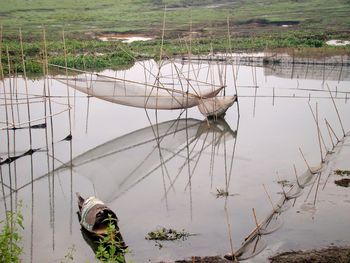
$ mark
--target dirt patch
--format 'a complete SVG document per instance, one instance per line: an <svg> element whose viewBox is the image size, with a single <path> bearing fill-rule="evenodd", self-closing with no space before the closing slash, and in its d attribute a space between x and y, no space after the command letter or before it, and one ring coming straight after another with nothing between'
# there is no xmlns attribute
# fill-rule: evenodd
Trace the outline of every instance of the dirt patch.
<svg viewBox="0 0 350 263"><path fill-rule="evenodd" d="M320 249L322 250L298 251L284 252L273 257L269 258L270 262L275 263L315 263L330 263L328 262L337 263L345 263L350 262L350 247L343 248L345 247L329 247L331 248Z"/></svg>

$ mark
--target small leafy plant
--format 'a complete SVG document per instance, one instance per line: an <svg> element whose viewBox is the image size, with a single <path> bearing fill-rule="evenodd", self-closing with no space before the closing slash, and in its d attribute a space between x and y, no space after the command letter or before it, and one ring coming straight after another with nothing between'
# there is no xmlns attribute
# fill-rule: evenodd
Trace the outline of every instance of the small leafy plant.
<svg viewBox="0 0 350 263"><path fill-rule="evenodd" d="M6 220L0 221L0 225L2 225L2 229L0 235L0 262L21 262L20 257L23 249L20 244L22 237L20 233L21 230L24 229L23 222L23 217L19 209L22 206L19 204L16 212L14 211L10 211L6 213Z"/></svg>
<svg viewBox="0 0 350 263"><path fill-rule="evenodd" d="M229 192L223 189L217 188L216 191L216 196L217 198L221 197L225 197L229 196Z"/></svg>
<svg viewBox="0 0 350 263"><path fill-rule="evenodd" d="M65 256L64 255L64 260L60 262L63 263L69 263L67 262L72 261L74 260L74 256L73 255L76 250L76 248L74 244L70 247L69 247L67 252Z"/></svg>
<svg viewBox="0 0 350 263"><path fill-rule="evenodd" d="M107 234L100 239L98 248L96 252L96 258L102 262L115 263L125 263L125 257L126 249L123 248L122 244L122 240L119 240L117 235L119 230L117 230L116 225L116 219L112 218L110 214L109 216L106 220L108 221L108 225L106 230Z"/></svg>

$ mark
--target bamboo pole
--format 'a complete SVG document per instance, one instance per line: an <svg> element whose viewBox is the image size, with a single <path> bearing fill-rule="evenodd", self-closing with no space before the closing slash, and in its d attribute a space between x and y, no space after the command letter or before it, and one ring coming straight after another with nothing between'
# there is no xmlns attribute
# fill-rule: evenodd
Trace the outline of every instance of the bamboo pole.
<svg viewBox="0 0 350 263"><path fill-rule="evenodd" d="M316 101L316 119L317 131L318 135L319 147L320 151L321 163L324 163L323 153L322 151L321 138L320 134L321 134L319 126L318 117L318 104ZM326 147L326 151L328 151L327 149Z"/></svg>
<svg viewBox="0 0 350 263"><path fill-rule="evenodd" d="M300 183L299 180L296 167L295 164L293 164L294 172L296 179L296 181L299 187L302 188Z"/></svg>
<svg viewBox="0 0 350 263"><path fill-rule="evenodd" d="M336 137L338 143L339 141L340 143L340 140L336 134L332 127L329 123L327 119L325 117L325 121L327 125L330 129L335 137Z"/></svg>
<svg viewBox="0 0 350 263"><path fill-rule="evenodd" d="M309 171L313 173L313 171L312 171L310 166L307 161L300 147L299 146L299 150L302 156L302 157L306 164L309 170Z"/></svg>
<svg viewBox="0 0 350 263"><path fill-rule="evenodd" d="M321 139L324 147L326 151L327 152L328 152L328 148L327 147L323 136L319 127L318 114L318 106L317 108L318 103L316 101L316 116L314 112L315 111L313 111L310 103L308 102L309 107L312 114L314 120L317 127L317 129L319 140L321 155L322 157L322 148L320 143L320 139ZM323 161L323 156L322 159Z"/></svg>
<svg viewBox="0 0 350 263"><path fill-rule="evenodd" d="M340 115L336 104L333 97L328 84L327 83L327 88L329 92L331 98L337 114L341 127L343 134L344 138L346 135L342 122L342 121L340 117Z"/></svg>
<svg viewBox="0 0 350 263"><path fill-rule="evenodd" d="M63 51L64 50L65 65L66 83L66 84L67 102L69 110L68 109L69 125L69 130L71 136L72 134L72 130L71 113L70 96L69 92L68 77L68 68L67 53L65 40L65 36L64 29L62 31Z"/></svg>
<svg viewBox="0 0 350 263"><path fill-rule="evenodd" d="M31 113L30 109L28 87L26 71L25 59L24 54L23 47L22 32L20 28L19 30L20 43L21 53L22 62L23 72L23 76L25 84L26 97L27 109L27 114L29 126L29 133L30 145L30 149L32 149L32 140L31 121Z"/></svg>

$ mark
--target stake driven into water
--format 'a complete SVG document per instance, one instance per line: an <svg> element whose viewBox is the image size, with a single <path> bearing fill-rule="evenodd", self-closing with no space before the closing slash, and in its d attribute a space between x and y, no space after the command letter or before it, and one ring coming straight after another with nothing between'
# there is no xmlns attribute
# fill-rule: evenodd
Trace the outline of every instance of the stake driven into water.
<svg viewBox="0 0 350 263"><path fill-rule="evenodd" d="M20 28L19 31L20 42L21 54L23 71L23 77L25 84L26 97L27 111L28 120L29 126L29 130L30 147L31 151L33 149L32 144L32 139L31 120L31 116L29 100L28 85L27 80L26 69L24 53L23 48L22 32Z"/></svg>

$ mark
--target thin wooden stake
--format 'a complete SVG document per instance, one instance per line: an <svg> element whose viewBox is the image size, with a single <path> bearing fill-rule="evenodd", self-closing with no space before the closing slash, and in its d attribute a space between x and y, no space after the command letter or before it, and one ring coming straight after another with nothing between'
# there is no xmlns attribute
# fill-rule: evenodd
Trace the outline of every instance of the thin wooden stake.
<svg viewBox="0 0 350 263"><path fill-rule="evenodd" d="M312 171L303 153L300 147L299 146L299 150L302 156L302 157L304 160L310 172L312 172Z"/></svg>
<svg viewBox="0 0 350 263"><path fill-rule="evenodd" d="M324 161L322 149L320 131L318 119L318 104L316 101L316 122L317 128L318 138L320 151L321 159L321 163L324 163ZM327 152L327 147L326 150Z"/></svg>
<svg viewBox="0 0 350 263"><path fill-rule="evenodd" d="M256 226L257 229L259 229L260 225L259 227L258 221L256 215L255 209L253 207L252 209L253 215Z"/></svg>
<svg viewBox="0 0 350 263"><path fill-rule="evenodd" d="M332 144L332 148L333 150L335 146L332 135L331 136L331 132L329 126L328 127L326 120L325 122L329 136Z"/></svg>
<svg viewBox="0 0 350 263"><path fill-rule="evenodd" d="M319 140L321 139L322 141L322 143L326 151L327 152L328 152L328 148L327 147L323 136L319 127L318 115L317 106L318 105L316 101L316 117L315 115L310 104L311 103L308 103L310 110L312 114L314 120L317 127L318 134ZM321 144L320 147L320 151L322 152ZM323 161L323 156L322 159ZM320 141L319 142L320 145ZM322 153L321 154L322 157Z"/></svg>
<svg viewBox="0 0 350 263"><path fill-rule="evenodd" d="M19 31L20 42L21 52L22 62L23 72L23 76L25 84L26 95L27 113L29 125L29 133L30 145L30 149L32 149L32 139L31 120L31 116L29 100L28 88L26 72L25 60L24 55L23 46L22 33L20 28Z"/></svg>
<svg viewBox="0 0 350 263"><path fill-rule="evenodd" d="M62 37L64 50L65 64L66 81L66 85L67 101L68 107L69 123L69 127L70 135L72 135L71 113L70 96L69 92L68 77L68 70L67 53L65 41L65 37L64 28L62 31Z"/></svg>
<svg viewBox="0 0 350 263"><path fill-rule="evenodd" d="M295 164L293 164L295 177L296 177L296 181L299 187L302 188L302 186L300 185L298 176L297 171Z"/></svg>
<svg viewBox="0 0 350 263"><path fill-rule="evenodd" d="M161 44L160 53L159 61L161 61L162 60L163 52L164 37L165 35L165 29L166 13L167 9L166 8L166 4L164 7L163 21L162 32Z"/></svg>
<svg viewBox="0 0 350 263"><path fill-rule="evenodd" d="M262 184L266 194L271 205L273 210L275 211L275 209L271 198L266 188L265 184Z"/></svg>
<svg viewBox="0 0 350 263"><path fill-rule="evenodd" d="M339 141L340 143L340 140L334 131L332 127L329 123L327 119L325 118L326 123L327 125L330 129L335 137L336 137L338 143Z"/></svg>
<svg viewBox="0 0 350 263"><path fill-rule="evenodd" d="M331 98L337 114L342 130L344 138L346 135L346 134L342 123L338 109L336 105L333 97L329 87L327 83L327 88L329 92Z"/></svg>

